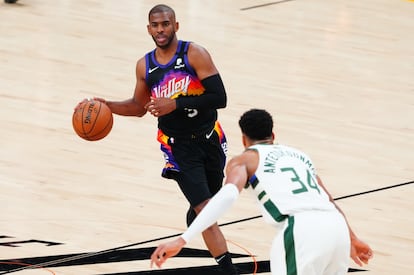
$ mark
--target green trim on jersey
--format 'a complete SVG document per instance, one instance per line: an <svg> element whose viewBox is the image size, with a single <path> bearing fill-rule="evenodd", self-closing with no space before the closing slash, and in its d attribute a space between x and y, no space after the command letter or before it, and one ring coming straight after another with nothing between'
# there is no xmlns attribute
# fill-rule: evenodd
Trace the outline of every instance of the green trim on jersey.
<svg viewBox="0 0 414 275"><path fill-rule="evenodd" d="M267 201L263 203L264 206L268 213L272 216L275 221L280 222L284 220L288 217L287 215L283 215L273 202L269 199ZM261 192L264 193L265 193L265 191Z"/></svg>
<svg viewBox="0 0 414 275"><path fill-rule="evenodd" d="M288 225L285 231L284 232L284 240L285 254L285 258L287 270L287 275L297 275L296 256L295 251L294 232L293 234L294 226L294 216L289 216L288 221Z"/></svg>
<svg viewBox="0 0 414 275"><path fill-rule="evenodd" d="M267 211L272 217L275 221L280 222L284 220L288 217L287 215L283 215L277 207L271 200L266 197L267 193L263 190L257 195L259 202L260 200L263 204L263 205ZM254 189L258 186L259 181L255 175L254 175L250 178L249 182L253 189ZM263 202L262 200L267 200Z"/></svg>
<svg viewBox="0 0 414 275"><path fill-rule="evenodd" d="M267 192L263 191L258 195L258 199L260 200L267 194L265 193Z"/></svg>

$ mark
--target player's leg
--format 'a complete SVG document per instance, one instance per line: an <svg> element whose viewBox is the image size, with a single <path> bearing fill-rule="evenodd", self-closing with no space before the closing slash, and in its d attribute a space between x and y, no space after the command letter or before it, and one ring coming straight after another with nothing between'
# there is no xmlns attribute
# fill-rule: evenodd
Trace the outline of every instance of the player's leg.
<svg viewBox="0 0 414 275"><path fill-rule="evenodd" d="M329 225L325 226L326 231L330 232L332 246L329 252L330 257L330 261L323 274L326 275L330 274L335 275L341 275L346 274L349 266L350 256L350 240L348 228L344 219L342 215L339 213L336 215L332 215Z"/></svg>
<svg viewBox="0 0 414 275"><path fill-rule="evenodd" d="M315 265L315 255L318 255L319 251L321 248L313 244L314 241L318 241L318 236L313 233L313 221L304 220L303 215L299 215L291 216L286 219L282 228L274 239L270 255L271 267L272 274L283 275L321 275L324 268L323 266ZM309 222L306 227L305 222Z"/></svg>
<svg viewBox="0 0 414 275"><path fill-rule="evenodd" d="M271 268L272 274L289 275L321 275L326 266L325 262L319 258L321 255L325 254L323 242L317 228L319 227L320 220L316 219L310 219L308 213L301 213L289 217L286 219L282 229L274 239L271 252Z"/></svg>
<svg viewBox="0 0 414 275"><path fill-rule="evenodd" d="M186 220L187 226L190 226L192 222L193 222L197 215L195 211L191 205L187 211L186 216Z"/></svg>
<svg viewBox="0 0 414 275"><path fill-rule="evenodd" d="M226 161L226 155L222 146L222 142L219 138L218 132L214 132L206 142L199 145L204 148L205 160L205 167L204 167L208 183L208 187L211 194L214 195L221 189L223 183L224 173L224 169ZM227 250L226 242L222 233L218 226L215 224L213 230L219 230L210 236L203 234L203 236L207 245L211 241L207 238L220 238L221 245L219 247L220 250L226 250L225 253L215 257L216 260L222 268L228 274L239 274L238 270L235 267L232 262L232 259L230 254ZM224 133L222 133L222 134L224 138ZM225 246L222 246L224 242ZM225 138L222 139L225 141Z"/></svg>
<svg viewBox="0 0 414 275"><path fill-rule="evenodd" d="M215 223L204 231L202 234L205 243L212 256L216 259L217 262L226 273L227 274L239 274L232 263L231 256L228 252L228 249L226 241L217 223ZM195 213L199 213L208 202L209 198L197 204L197 200L201 198L203 193L207 197L212 197L208 189L206 183L203 188L202 185L190 186L184 182L195 181L199 182L200 178L198 176L203 173L197 169L193 169L194 174L191 176L192 173L184 173L180 172L177 176L177 180L183 192L190 203L197 205L193 207ZM187 212L187 218L188 222L192 222L188 220L189 215ZM191 217L195 219L195 216Z"/></svg>
<svg viewBox="0 0 414 275"><path fill-rule="evenodd" d="M221 231L217 223L211 226L202 233L203 237L204 240L211 254L215 257L216 257L220 256L226 252L227 252L227 245L224 236ZM201 211L208 202L208 200L207 200L194 207L194 208L197 214Z"/></svg>
<svg viewBox="0 0 414 275"><path fill-rule="evenodd" d="M271 273L273 274L282 275L286 275L287 273L286 262L286 254L284 242L284 231L286 230L287 226L287 221L285 225L280 231L279 230L272 243L272 244L270 252L270 263Z"/></svg>
<svg viewBox="0 0 414 275"><path fill-rule="evenodd" d="M180 172L176 174L175 178L180 188L187 199L194 209L196 213L199 213L213 195L210 191L205 169L206 157L208 153L203 146L201 146L197 143L190 143L178 145L176 144L172 146L172 151L177 162L180 168ZM214 224L203 232L202 235L207 247L212 255L216 259L218 263L227 274L238 274L232 263L225 239L218 225ZM187 218L193 218L191 212L187 214ZM220 182L221 184L223 176L221 176Z"/></svg>
<svg viewBox="0 0 414 275"><path fill-rule="evenodd" d="M222 232L219 227L217 223L215 223L204 231L202 234L205 243L208 249L216 261L227 274L237 275L239 272L233 264L232 260L231 255L228 251L227 243ZM194 208L197 214L203 209L208 202L208 199L202 203L198 205Z"/></svg>
<svg viewBox="0 0 414 275"><path fill-rule="evenodd" d="M349 239L346 224L341 214L336 211L311 211L295 215L294 230L294 234L296 257L297 275L338 275L347 273L349 254Z"/></svg>
<svg viewBox="0 0 414 275"><path fill-rule="evenodd" d="M205 158L204 163L205 163L204 167L205 173L207 178L208 188L211 194L212 195L216 194L221 188L223 183L224 173L224 168L226 160L226 156L221 147L218 137L217 133L216 133L210 137L210 140L204 143L200 144L204 149L204 154L203 158ZM190 206L186 216L187 222L188 227L196 217L196 213L192 207Z"/></svg>

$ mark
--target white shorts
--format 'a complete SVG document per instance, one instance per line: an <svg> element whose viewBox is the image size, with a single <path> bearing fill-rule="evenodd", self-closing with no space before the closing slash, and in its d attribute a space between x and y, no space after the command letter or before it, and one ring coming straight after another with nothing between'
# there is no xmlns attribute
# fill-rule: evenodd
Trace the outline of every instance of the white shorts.
<svg viewBox="0 0 414 275"><path fill-rule="evenodd" d="M349 232L344 217L337 211L310 211L302 213L296 214L285 221L283 228L277 235L273 242L270 255L271 269L272 274L283 275L339 275L346 274L348 270L350 254L350 241Z"/></svg>

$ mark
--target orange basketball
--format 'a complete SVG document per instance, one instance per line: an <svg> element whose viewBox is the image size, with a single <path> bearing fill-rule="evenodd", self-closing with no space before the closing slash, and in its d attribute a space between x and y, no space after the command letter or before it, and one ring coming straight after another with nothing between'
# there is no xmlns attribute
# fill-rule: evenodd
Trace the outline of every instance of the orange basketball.
<svg viewBox="0 0 414 275"><path fill-rule="evenodd" d="M99 140L107 136L111 130L113 125L113 115L109 107L105 104L99 101L90 100L81 103L81 105L77 108L73 114L72 120L72 124L75 131L80 137L86 140L90 141L94 141Z"/></svg>

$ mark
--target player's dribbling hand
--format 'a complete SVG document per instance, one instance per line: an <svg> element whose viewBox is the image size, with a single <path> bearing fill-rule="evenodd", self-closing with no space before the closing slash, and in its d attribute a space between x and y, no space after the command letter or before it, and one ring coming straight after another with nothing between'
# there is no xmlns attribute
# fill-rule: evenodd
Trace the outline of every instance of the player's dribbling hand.
<svg viewBox="0 0 414 275"><path fill-rule="evenodd" d="M103 98L98 97L94 97L93 100L101 102L105 104L106 104L106 100Z"/></svg>
<svg viewBox="0 0 414 275"><path fill-rule="evenodd" d="M373 256L373 252L369 245L357 238L351 240L351 257L355 263L362 267L363 263L368 264L368 262Z"/></svg>
<svg viewBox="0 0 414 275"><path fill-rule="evenodd" d="M185 241L180 237L170 242L162 244L160 244L152 254L151 257L151 263L150 265L152 269L154 263L157 267L161 268L162 264L169 258L174 256L178 254L184 246L185 245Z"/></svg>
<svg viewBox="0 0 414 275"><path fill-rule="evenodd" d="M74 113L75 112L79 109L82 104L88 101L89 100L85 98L77 104L74 109Z"/></svg>
<svg viewBox="0 0 414 275"><path fill-rule="evenodd" d="M88 101L92 100L101 102L105 104L106 104L106 100L102 98L96 97L92 98L94 99L89 99L85 98L76 105L74 109L75 112L79 109L82 104Z"/></svg>

